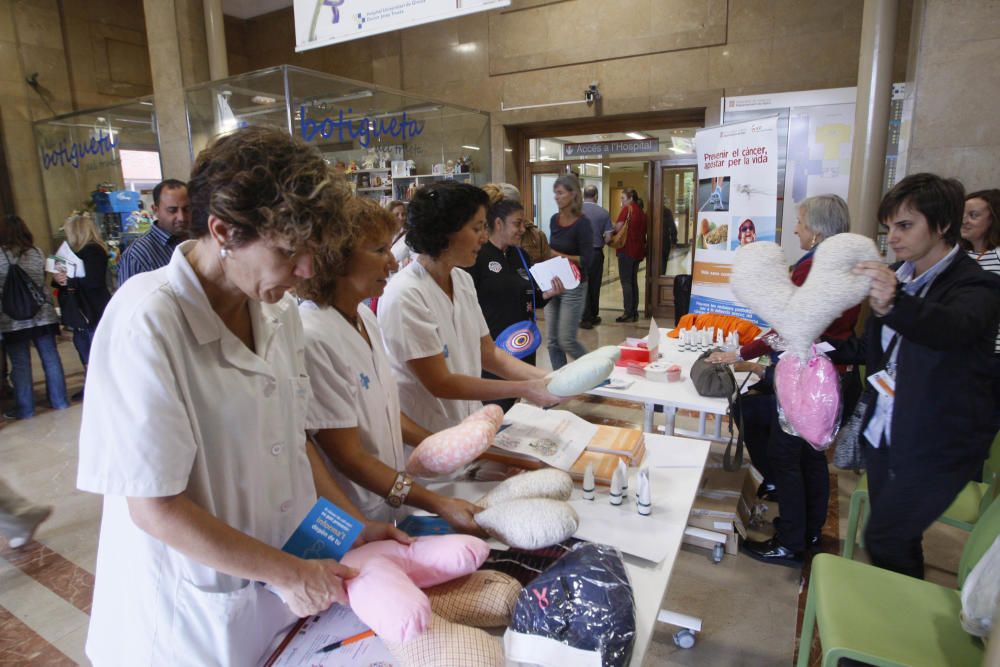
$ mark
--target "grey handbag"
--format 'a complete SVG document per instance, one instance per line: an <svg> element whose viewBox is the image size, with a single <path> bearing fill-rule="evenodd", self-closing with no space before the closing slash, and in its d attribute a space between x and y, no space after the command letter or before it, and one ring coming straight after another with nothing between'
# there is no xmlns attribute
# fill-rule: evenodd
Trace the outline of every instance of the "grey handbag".
<svg viewBox="0 0 1000 667"><path fill-rule="evenodd" d="M741 469L744 459L744 432L742 420L742 409L738 413L739 420L738 436L734 436L734 407L740 398L734 373L728 364L708 362L707 357L718 349L714 349L705 352L696 359L690 371L690 376L697 392L702 396L724 398L729 401L729 438L724 455L723 462L724 469L731 472ZM734 459L731 452L735 440L736 454Z"/></svg>
<svg viewBox="0 0 1000 667"><path fill-rule="evenodd" d="M866 416L877 398L877 392L868 386L858 399L853 412L837 433L834 443L833 463L835 467L845 470L859 471L864 468L864 448L861 440Z"/></svg>

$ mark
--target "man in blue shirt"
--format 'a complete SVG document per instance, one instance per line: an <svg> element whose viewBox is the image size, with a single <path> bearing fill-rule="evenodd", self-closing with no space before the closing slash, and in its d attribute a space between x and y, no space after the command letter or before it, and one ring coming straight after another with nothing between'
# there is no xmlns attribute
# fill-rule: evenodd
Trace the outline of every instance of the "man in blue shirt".
<svg viewBox="0 0 1000 667"><path fill-rule="evenodd" d="M175 179L166 179L154 187L152 212L156 220L148 233L131 243L123 253L118 268L118 282L121 287L132 275L157 269L168 264L174 249L179 243L187 238L190 221L190 210L186 183Z"/></svg>
<svg viewBox="0 0 1000 667"><path fill-rule="evenodd" d="M612 224L609 212L597 204L598 190L594 185L587 185L583 191L584 202L581 213L590 220L593 233L593 245L594 249L592 265L586 268L588 283L586 303L581 321L580 328L589 329L601 322L599 311L599 302L602 283L604 260L603 248L610 238L612 230Z"/></svg>

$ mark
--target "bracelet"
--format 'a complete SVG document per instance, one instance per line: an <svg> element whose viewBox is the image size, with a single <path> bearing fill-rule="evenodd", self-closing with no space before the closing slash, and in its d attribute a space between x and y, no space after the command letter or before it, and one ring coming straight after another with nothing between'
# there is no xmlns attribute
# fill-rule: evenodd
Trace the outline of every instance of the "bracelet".
<svg viewBox="0 0 1000 667"><path fill-rule="evenodd" d="M403 505L406 498L412 487L413 481L411 477L404 472L399 472L395 480L386 497L386 503L393 508L398 508Z"/></svg>

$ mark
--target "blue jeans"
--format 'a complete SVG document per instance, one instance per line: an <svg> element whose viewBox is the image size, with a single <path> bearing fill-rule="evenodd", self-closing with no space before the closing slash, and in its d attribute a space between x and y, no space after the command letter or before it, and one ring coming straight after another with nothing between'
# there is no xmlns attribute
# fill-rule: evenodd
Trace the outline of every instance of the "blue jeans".
<svg viewBox="0 0 1000 667"><path fill-rule="evenodd" d="M545 312L548 337L548 348L550 360L553 369L559 369L567 364L567 354L576 359L588 352L576 338L586 300L588 282L584 279L577 287L551 299L545 308Z"/></svg>
<svg viewBox="0 0 1000 667"><path fill-rule="evenodd" d="M14 387L14 393L16 405L16 416L22 420L34 416L34 407L33 384L30 352L31 340L14 341L6 340L5 345L11 360L11 376ZM63 370L54 335L50 333L33 339L42 363L50 405L55 409L63 409L69 407Z"/></svg>
<svg viewBox="0 0 1000 667"><path fill-rule="evenodd" d="M89 328L78 328L73 330L73 342L83 365L85 369L89 364L89 359L90 351L95 329Z"/></svg>

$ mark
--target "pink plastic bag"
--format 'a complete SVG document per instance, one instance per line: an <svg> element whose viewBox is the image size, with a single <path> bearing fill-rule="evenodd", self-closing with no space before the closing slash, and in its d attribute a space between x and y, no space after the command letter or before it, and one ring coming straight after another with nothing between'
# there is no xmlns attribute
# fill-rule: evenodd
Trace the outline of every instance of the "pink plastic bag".
<svg viewBox="0 0 1000 667"><path fill-rule="evenodd" d="M815 450L822 451L830 446L839 429L841 410L841 400L839 375L834 365L825 355L816 353L814 348L812 357L804 362L794 353L785 353L775 366L775 390L777 398L779 418L782 429L791 434L805 439Z"/></svg>

